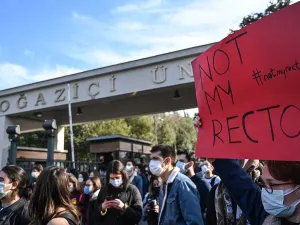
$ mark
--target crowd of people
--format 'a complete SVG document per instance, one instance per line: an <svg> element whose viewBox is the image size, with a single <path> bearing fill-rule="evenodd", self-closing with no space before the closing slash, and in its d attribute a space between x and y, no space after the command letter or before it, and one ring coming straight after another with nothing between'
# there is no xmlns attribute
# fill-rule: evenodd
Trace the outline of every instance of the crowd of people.
<svg viewBox="0 0 300 225"><path fill-rule="evenodd" d="M0 219L0 225L18 224L45 225L132 225L145 223L151 225L163 224L168 225L179 225L183 224L196 225L290 225L300 224L300 162L289 162L271 161L261 162L257 160L217 159L203 160L196 159L193 152L183 149L176 151L173 147L165 145L157 145L152 148L150 163L143 165L137 165L134 160L128 160L125 165L120 161L114 160L98 171L80 172L73 169L67 170L53 166L43 169L42 165L34 165L31 176L35 180L28 185L28 177L23 169L15 165L5 166L0 172L0 198L1 202ZM198 130L201 126L200 119L195 117L195 126Z"/></svg>

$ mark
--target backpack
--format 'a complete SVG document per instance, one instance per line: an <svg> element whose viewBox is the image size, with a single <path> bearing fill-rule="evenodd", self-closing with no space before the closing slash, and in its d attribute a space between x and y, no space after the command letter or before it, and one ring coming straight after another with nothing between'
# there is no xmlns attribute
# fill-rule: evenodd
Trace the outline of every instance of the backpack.
<svg viewBox="0 0 300 225"><path fill-rule="evenodd" d="M216 177L215 175L210 182L212 188L215 184L216 178Z"/></svg>

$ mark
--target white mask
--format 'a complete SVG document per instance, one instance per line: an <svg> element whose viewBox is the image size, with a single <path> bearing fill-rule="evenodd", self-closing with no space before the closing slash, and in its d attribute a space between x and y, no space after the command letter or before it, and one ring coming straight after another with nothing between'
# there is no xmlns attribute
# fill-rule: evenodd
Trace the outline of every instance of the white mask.
<svg viewBox="0 0 300 225"><path fill-rule="evenodd" d="M201 168L201 172L202 171L205 173L208 169L209 168L205 165L204 164Z"/></svg>
<svg viewBox="0 0 300 225"><path fill-rule="evenodd" d="M123 183L123 179L121 178L119 179L110 179L110 184L115 187L120 187Z"/></svg>
<svg viewBox="0 0 300 225"><path fill-rule="evenodd" d="M31 175L33 178L37 178L37 172L32 172Z"/></svg>
<svg viewBox="0 0 300 225"><path fill-rule="evenodd" d="M287 218L291 216L292 216L296 209L297 205L299 205L300 204L300 200L299 199L290 206L285 206L284 203L284 197L295 191L300 188L299 184L295 187L284 191L282 190L274 190L270 195L265 188L262 189L261 196L263 205L265 210L270 214L277 217L283 218Z"/></svg>
<svg viewBox="0 0 300 225"><path fill-rule="evenodd" d="M188 163L184 163L180 161L177 161L176 166L177 167L179 168L181 173L185 174L187 171L187 169L185 168Z"/></svg>
<svg viewBox="0 0 300 225"><path fill-rule="evenodd" d="M5 196L11 192L11 190L9 190L5 192L4 189L8 186L12 187L11 186L13 185L9 184L5 184L1 182L0 183L0 199L4 198Z"/></svg>
<svg viewBox="0 0 300 225"><path fill-rule="evenodd" d="M162 175L165 171L166 169L162 167L162 165L161 161L157 160L151 160L149 166L150 170L153 175L158 176Z"/></svg>
<svg viewBox="0 0 300 225"><path fill-rule="evenodd" d="M126 165L125 171L126 169L127 172L131 172L132 170L132 166L130 165Z"/></svg>
<svg viewBox="0 0 300 225"><path fill-rule="evenodd" d="M84 179L80 177L79 179L78 177L78 180L79 182L83 182L84 180Z"/></svg>

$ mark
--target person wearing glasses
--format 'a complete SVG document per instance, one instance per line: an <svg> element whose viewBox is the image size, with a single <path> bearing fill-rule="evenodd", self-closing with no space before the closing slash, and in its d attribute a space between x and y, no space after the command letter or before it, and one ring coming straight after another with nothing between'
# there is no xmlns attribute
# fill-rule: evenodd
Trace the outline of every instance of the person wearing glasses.
<svg viewBox="0 0 300 225"><path fill-rule="evenodd" d="M262 171L262 177L261 191L256 183L254 183L245 171L240 165L237 160L225 159L218 159L214 160L210 160L234 201L235 201L252 225L300 225L300 162L284 161L267 161ZM202 124L199 116L194 117L194 123L196 130L200 128Z"/></svg>

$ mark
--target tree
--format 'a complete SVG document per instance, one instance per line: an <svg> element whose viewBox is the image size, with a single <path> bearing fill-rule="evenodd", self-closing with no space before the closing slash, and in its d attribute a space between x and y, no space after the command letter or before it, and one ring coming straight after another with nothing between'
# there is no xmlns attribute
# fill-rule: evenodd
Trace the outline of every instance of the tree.
<svg viewBox="0 0 300 225"><path fill-rule="evenodd" d="M177 149L184 148L195 151L195 146L197 137L195 132L192 119L188 117L181 117L178 124L176 131L176 145Z"/></svg>
<svg viewBox="0 0 300 225"><path fill-rule="evenodd" d="M36 131L38 132L26 133L20 135L20 140L18 144L20 146L28 147L39 148L47 148L47 140L45 136L45 132L43 131Z"/></svg>
<svg viewBox="0 0 300 225"><path fill-rule="evenodd" d="M163 144L168 145L175 146L176 140L176 132L174 128L174 125L170 123L168 119L166 118L165 117L158 125L157 134L158 138L158 142L159 144Z"/></svg>
<svg viewBox="0 0 300 225"><path fill-rule="evenodd" d="M82 161L93 161L92 155L90 152L89 144L86 140L87 138L92 137L103 136L117 134L128 136L130 131L129 127L126 123L124 119L120 119L118 120L114 120L97 122L88 124L78 125L73 127L74 144L75 154L75 159ZM70 135L68 126L65 133L65 149L68 149L68 157L70 160L71 148L70 139Z"/></svg>
<svg viewBox="0 0 300 225"><path fill-rule="evenodd" d="M245 26L249 25L254 22L270 14L288 6L291 4L291 0L277 0L277 2L276 3L270 2L268 7L266 8L264 12L259 13L255 13L247 16L243 18L242 22L239 25L240 28L244 28ZM234 30L229 30L232 32L234 32Z"/></svg>
<svg viewBox="0 0 300 225"><path fill-rule="evenodd" d="M152 117L150 116L136 116L138 117L134 117L126 118L125 120L127 124L130 128L130 136L134 138L136 138L144 140L153 141L154 137L153 135L154 131L154 122Z"/></svg>

